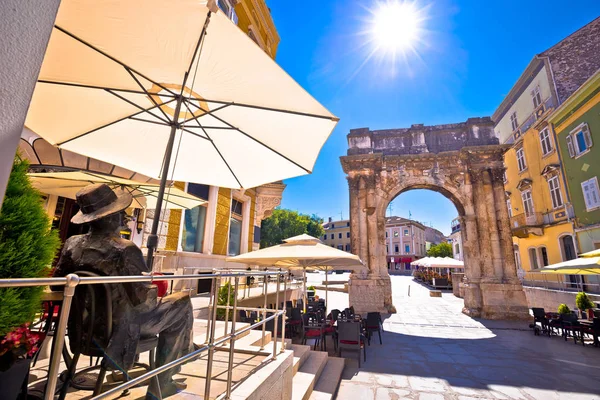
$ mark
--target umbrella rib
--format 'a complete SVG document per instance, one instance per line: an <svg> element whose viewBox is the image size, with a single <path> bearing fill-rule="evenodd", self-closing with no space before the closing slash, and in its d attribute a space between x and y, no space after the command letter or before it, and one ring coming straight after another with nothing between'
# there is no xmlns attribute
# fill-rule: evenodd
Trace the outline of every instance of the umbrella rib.
<svg viewBox="0 0 600 400"><path fill-rule="evenodd" d="M144 112L152 109L157 107L155 106L149 108L144 110L124 117L106 124L81 134L69 139L62 142L57 143L58 146L65 144L94 132L112 125L143 113ZM163 104L167 104L172 102L176 100L174 99Z"/></svg>
<svg viewBox="0 0 600 400"><path fill-rule="evenodd" d="M270 107L241 103L231 102L216 100L204 99L205 102L210 103L224 104L229 105L247 108L250 108L277 112L296 115L304 116L322 119L326 119L337 122L339 118L331 116L327 116L316 114L297 111L288 110L280 109Z"/></svg>
<svg viewBox="0 0 600 400"><path fill-rule="evenodd" d="M157 82L149 78L143 74L130 67L126 64L96 47L90 43L80 38L63 28L57 25L54 25L54 28L60 31L90 48L120 65L126 68L130 69L145 79L149 81L172 94L172 95L177 96L177 94L173 92L169 89Z"/></svg>
<svg viewBox="0 0 600 400"><path fill-rule="evenodd" d="M164 126L171 126L170 124L163 122L152 121L140 118L130 117L130 119L142 122L144 122L156 124Z"/></svg>
<svg viewBox="0 0 600 400"><path fill-rule="evenodd" d="M304 167L295 161L284 155L278 151L272 148L261 141L250 135L221 118L215 115L211 115L215 118L221 122L227 125L232 129L236 130L245 136L254 141L258 143L293 164L310 174L311 172L310 170ZM206 132L196 117L197 122L206 134ZM202 108L194 104L193 105L199 108L204 111Z"/></svg>
<svg viewBox="0 0 600 400"><path fill-rule="evenodd" d="M192 103L189 103L197 107L202 111L205 113L200 116L211 115L215 112L225 108L229 106L229 104L224 105L213 110L204 110L203 108L199 107ZM192 117L185 120L181 123L182 125L193 120L197 118L189 107L187 107L189 112L192 114ZM186 100L188 99L183 99Z"/></svg>
<svg viewBox="0 0 600 400"><path fill-rule="evenodd" d="M46 80L39 80L36 82L41 83L52 84L57 85L68 86L84 88L104 90L108 89L114 91L146 95L147 93L140 91L129 89L125 89L110 87L104 87L91 85L81 84L66 82L61 82ZM174 97L173 95L169 94L165 94L164 97Z"/></svg>
<svg viewBox="0 0 600 400"><path fill-rule="evenodd" d="M155 105L159 106L158 105L154 98L145 88L142 84L137 78L134 74L129 68L125 67L126 70L135 81L138 85L145 93ZM169 117L164 110L160 107L159 108L159 112L160 110L167 120L171 119Z"/></svg>
<svg viewBox="0 0 600 400"><path fill-rule="evenodd" d="M213 141L212 140L208 138L198 134L198 133L191 131L188 130L184 128L181 128L181 130L199 138L209 141Z"/></svg>
<svg viewBox="0 0 600 400"><path fill-rule="evenodd" d="M105 91L124 101L133 106L143 111L168 124L170 124L170 122L168 119L166 120L151 112L150 112L139 105L114 92L113 92L109 89L105 89ZM153 101L154 105L155 103L155 108L159 108L160 111L160 105L156 104L157 103ZM165 112L163 111L161 110L161 112Z"/></svg>

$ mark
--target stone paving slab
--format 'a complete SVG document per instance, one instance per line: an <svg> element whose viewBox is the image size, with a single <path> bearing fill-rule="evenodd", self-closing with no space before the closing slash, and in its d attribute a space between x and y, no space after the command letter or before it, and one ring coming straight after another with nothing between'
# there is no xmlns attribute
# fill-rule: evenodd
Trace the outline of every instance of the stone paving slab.
<svg viewBox="0 0 600 400"><path fill-rule="evenodd" d="M391 276L394 300L398 313L384 318L383 346L377 340L367 347L367 361L359 369L355 359L347 359L337 399L451 399L455 400L490 399L560 400L565 399L600 400L600 347L575 345L571 339L567 343L560 337L535 337L526 322L475 320L461 313L463 301L448 293L443 293L442 298L430 298L426 288L413 282L411 277ZM343 304L346 299L330 296L330 300ZM408 284L412 288L408 297Z"/></svg>

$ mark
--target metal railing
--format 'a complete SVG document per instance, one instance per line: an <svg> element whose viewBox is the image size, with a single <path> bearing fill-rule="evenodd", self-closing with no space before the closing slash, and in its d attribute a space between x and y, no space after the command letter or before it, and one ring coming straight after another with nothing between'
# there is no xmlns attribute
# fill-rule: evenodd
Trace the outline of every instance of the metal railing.
<svg viewBox="0 0 600 400"><path fill-rule="evenodd" d="M165 371L196 359L207 351L207 372L205 382L204 398L208 400L210 392L213 362L216 348L229 342L229 352L226 394L226 399L230 398L232 389L234 348L236 338L253 329L262 326L261 352L265 348L265 328L267 322L274 320L272 359L276 359L277 355L279 318L283 318L279 352L285 351L285 307L279 308L281 282L283 282L284 297L287 292L287 272L279 271L251 272L253 271L233 272L229 270L200 275L170 275L86 277L70 274L65 277L49 278L28 278L0 279L0 287L64 286L62 306L58 323L55 329L53 346L44 398L48 400L53 400L55 395L61 358L71 306L76 287L80 285L146 282L151 284L155 281L168 281L186 279L196 280L207 279L212 280L205 344L196 350L169 363L161 366L96 396L92 400L105 399L120 395L123 391L147 381ZM238 307L237 302L240 277L276 276L276 295L275 308L267 309L268 279L263 279L264 308ZM238 310L255 311L262 314L262 320L244 328L236 329ZM235 295L233 305L230 304L231 284L229 286L226 305L219 305L219 291L222 278L233 279ZM216 338L217 309L226 309L226 315L223 336ZM229 329L229 310L232 310L231 326ZM267 313L274 314L267 317Z"/></svg>
<svg viewBox="0 0 600 400"><path fill-rule="evenodd" d="M578 292L583 291L590 294L600 294L600 283L581 282L579 276L575 282L565 280L561 276L561 279L555 280L524 279L522 283L524 287L530 287L547 289L565 292Z"/></svg>

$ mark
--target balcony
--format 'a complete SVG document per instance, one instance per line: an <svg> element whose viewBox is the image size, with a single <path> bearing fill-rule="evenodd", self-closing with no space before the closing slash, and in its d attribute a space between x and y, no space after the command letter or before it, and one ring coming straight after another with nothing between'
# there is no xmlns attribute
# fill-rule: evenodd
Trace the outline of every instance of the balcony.
<svg viewBox="0 0 600 400"><path fill-rule="evenodd" d="M539 236L542 236L543 234L544 217L542 213L534 213L530 215L526 215L525 213L521 213L510 218L510 222L511 226L512 234L520 238L526 238L531 234Z"/></svg>
<svg viewBox="0 0 600 400"><path fill-rule="evenodd" d="M567 221L570 219L574 218L574 211L572 205L568 204L558 209L553 210L548 212L543 215L543 220L546 225L562 223Z"/></svg>

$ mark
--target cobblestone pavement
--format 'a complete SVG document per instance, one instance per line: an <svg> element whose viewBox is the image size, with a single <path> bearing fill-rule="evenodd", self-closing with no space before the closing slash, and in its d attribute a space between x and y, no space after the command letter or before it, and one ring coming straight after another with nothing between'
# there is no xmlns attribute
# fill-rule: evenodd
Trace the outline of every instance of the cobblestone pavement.
<svg viewBox="0 0 600 400"><path fill-rule="evenodd" d="M355 353L343 354L348 358L337 398L366 400L401 399L437 400L448 399L464 400L477 399L538 399L542 400L565 399L600 399L600 347L575 345L571 339L567 343L560 337L535 337L526 322L477 321L461 313L463 301L446 292L442 298L430 298L427 289L416 283L410 277L396 276L392 278L394 301L398 313L385 319L381 346L376 335L367 351L367 361L358 370ZM330 294L330 304L347 301L337 294Z"/></svg>

